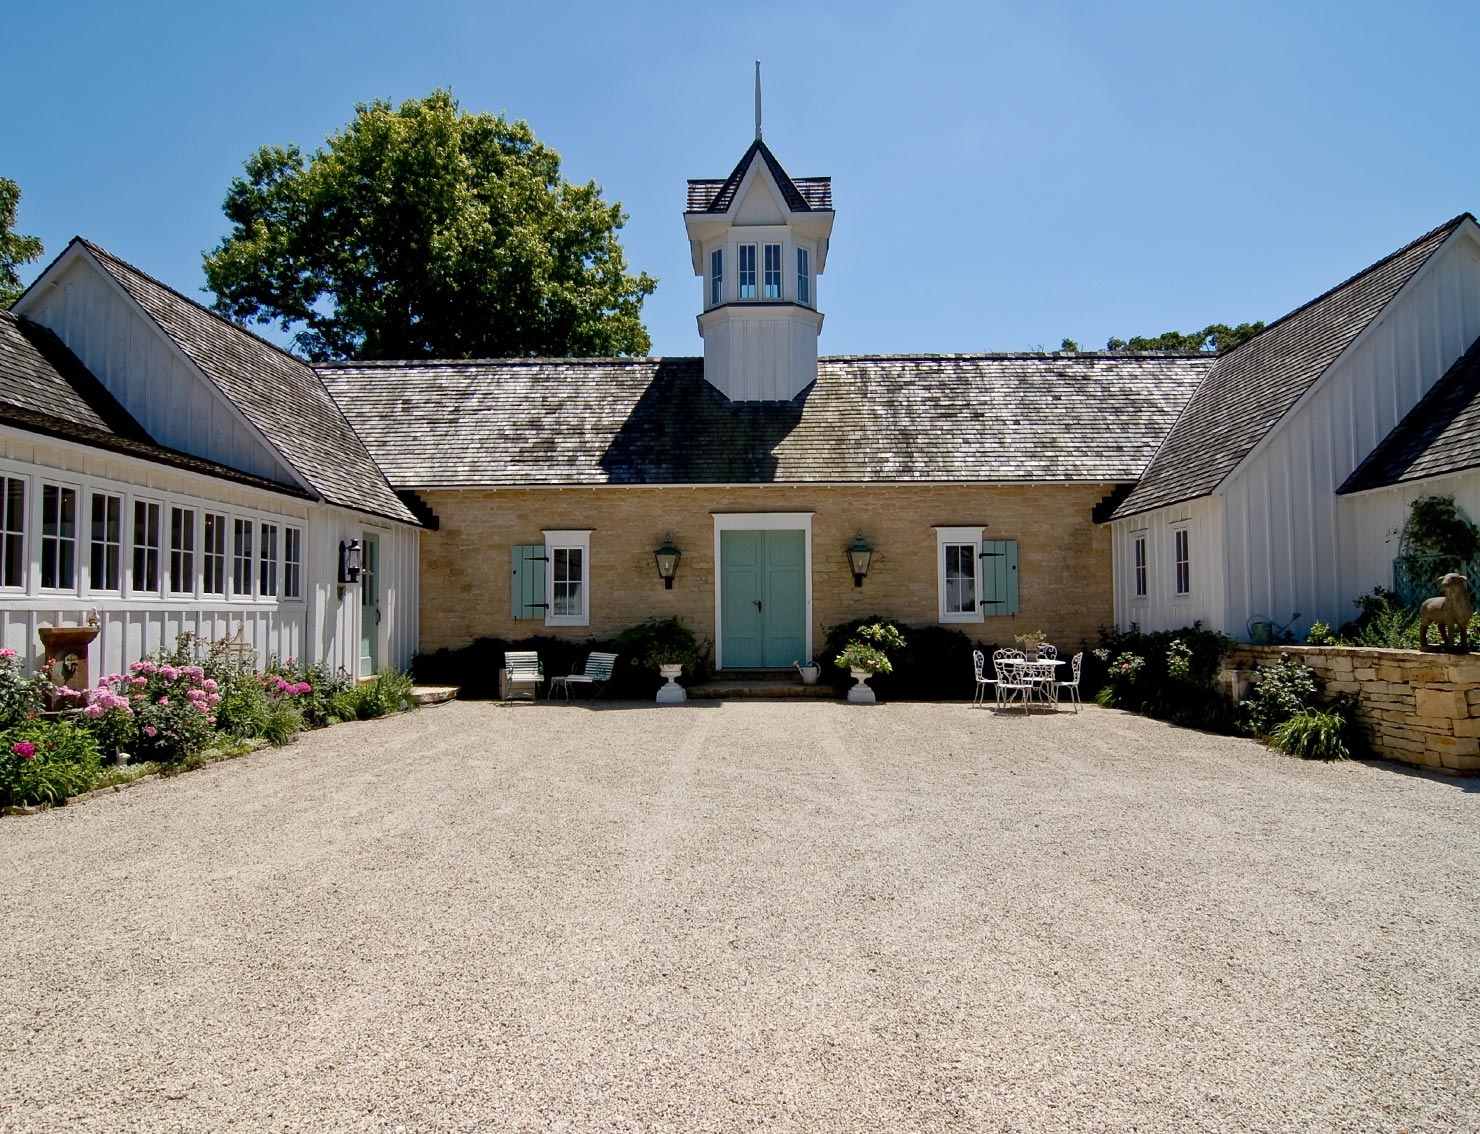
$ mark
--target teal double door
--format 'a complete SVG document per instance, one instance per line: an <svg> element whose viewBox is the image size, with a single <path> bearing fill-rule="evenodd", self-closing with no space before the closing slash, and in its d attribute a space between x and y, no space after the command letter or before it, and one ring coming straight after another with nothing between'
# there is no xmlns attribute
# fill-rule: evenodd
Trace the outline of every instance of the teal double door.
<svg viewBox="0 0 1480 1134"><path fill-rule="evenodd" d="M790 667L795 661L810 661L806 649L806 556L805 533L801 530L720 531L720 600L721 664L724 669Z"/></svg>

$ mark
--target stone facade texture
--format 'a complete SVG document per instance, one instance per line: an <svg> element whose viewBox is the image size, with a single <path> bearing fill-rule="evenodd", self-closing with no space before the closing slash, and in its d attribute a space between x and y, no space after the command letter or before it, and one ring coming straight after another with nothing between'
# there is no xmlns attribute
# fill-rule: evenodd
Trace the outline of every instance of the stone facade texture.
<svg viewBox="0 0 1480 1134"><path fill-rule="evenodd" d="M741 486L737 487L421 490L441 526L421 538L421 650L463 647L481 636L513 640L540 634L574 640L606 638L649 618L678 615L702 638L715 639L715 513L812 512L813 644L820 651L828 626L875 614L917 625L938 622L936 526L985 526L984 539L1018 541L1020 610L1016 617L994 616L955 627L984 644L1010 644L1014 633L1041 630L1064 651L1094 643L1099 627L1113 620L1110 527L1092 522L1091 511L1113 484L1009 486ZM511 547L542 542L545 529L591 529L589 627L547 627L540 621L511 617ZM860 529L875 550L869 576L855 588L844 551ZM682 552L673 588L665 591L652 555L667 535Z"/></svg>
<svg viewBox="0 0 1480 1134"><path fill-rule="evenodd" d="M1230 664L1245 670L1276 663L1283 652L1314 669L1327 695L1352 694L1358 698L1358 717L1378 755L1449 774L1480 775L1480 656L1443 654L1404 650L1333 647L1264 647L1240 646Z"/></svg>

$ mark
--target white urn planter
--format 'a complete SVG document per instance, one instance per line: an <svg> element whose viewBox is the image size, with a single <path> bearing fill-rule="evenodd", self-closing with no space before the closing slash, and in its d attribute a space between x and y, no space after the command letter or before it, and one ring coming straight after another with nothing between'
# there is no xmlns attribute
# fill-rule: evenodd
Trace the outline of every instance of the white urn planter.
<svg viewBox="0 0 1480 1134"><path fill-rule="evenodd" d="M862 703L871 704L876 702L876 694L866 683L871 674L868 670L852 667L849 672L857 683L847 691L847 701L851 703Z"/></svg>
<svg viewBox="0 0 1480 1134"><path fill-rule="evenodd" d="M678 685L676 680L681 674L683 668L681 664L664 664L659 666L660 675L668 682L657 691L656 701L660 704L675 704L687 702L687 695L682 686Z"/></svg>

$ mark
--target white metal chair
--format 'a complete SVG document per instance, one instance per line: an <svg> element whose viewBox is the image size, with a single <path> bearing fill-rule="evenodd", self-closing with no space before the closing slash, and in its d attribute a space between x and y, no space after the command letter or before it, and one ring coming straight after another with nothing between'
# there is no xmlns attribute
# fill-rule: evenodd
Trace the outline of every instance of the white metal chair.
<svg viewBox="0 0 1480 1134"><path fill-rule="evenodd" d="M1037 652L1037 658L1045 660L1057 660L1057 651L1056 646L1048 643L1041 643Z"/></svg>
<svg viewBox="0 0 1480 1134"><path fill-rule="evenodd" d="M1056 692L1068 689L1077 714L1081 704L1079 687L1082 663L1084 655L1082 651L1075 654L1072 660L1072 680L1056 682Z"/></svg>
<svg viewBox="0 0 1480 1134"><path fill-rule="evenodd" d="M516 695L515 685L529 685L528 695L531 701L537 700L540 685L545 681L542 668L537 652L531 651L507 651L505 655L503 681L503 698L505 702L513 700Z"/></svg>
<svg viewBox="0 0 1480 1134"><path fill-rule="evenodd" d="M997 708L1010 706L1014 698L1021 702L1025 715L1029 713L1029 703L1034 687L1027 674L1026 659L1019 650L996 650L993 656L994 668L996 676Z"/></svg>
<svg viewBox="0 0 1480 1134"><path fill-rule="evenodd" d="M973 705L984 705L988 686L994 687L994 698L996 681L992 678L986 677L984 673L984 653L980 650L973 650L972 656L974 669L975 689L973 700Z"/></svg>
<svg viewBox="0 0 1480 1134"><path fill-rule="evenodd" d="M580 672L573 672L569 675L552 677L550 681L550 695L552 699L557 692L564 692L567 703L570 699L570 684L586 684L592 686L592 699L598 698L613 675L618 654L606 652L592 652L588 656Z"/></svg>

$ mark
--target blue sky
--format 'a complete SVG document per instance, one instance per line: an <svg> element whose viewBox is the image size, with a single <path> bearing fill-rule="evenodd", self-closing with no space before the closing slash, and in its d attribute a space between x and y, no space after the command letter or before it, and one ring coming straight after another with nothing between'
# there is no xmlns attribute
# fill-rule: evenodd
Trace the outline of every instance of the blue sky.
<svg viewBox="0 0 1480 1134"><path fill-rule="evenodd" d="M564 159L568 178L596 180L631 216L622 238L632 264L661 278L643 312L658 354L697 354L700 282L692 275L681 216L686 178L726 175L752 138L752 59L764 59L766 140L792 175L831 175L838 214L826 273L819 281L823 353L1055 349L1066 334L1094 347L1111 337L1277 317L1454 214L1480 208L1480 148L1474 145L1473 43L1480 18L1472 3L1342 4L844 3L618 4L263 2L247 6L156 2L21 4L5 14L8 110L0 130L0 173L21 183L20 231L43 237L48 258L81 233L190 295L201 296L201 256L227 232L219 204L246 157L261 144L296 142L311 149L350 118L355 101L418 96L447 85L467 108L523 117Z"/></svg>

